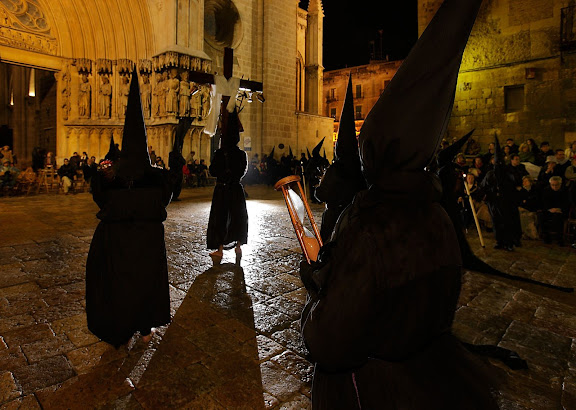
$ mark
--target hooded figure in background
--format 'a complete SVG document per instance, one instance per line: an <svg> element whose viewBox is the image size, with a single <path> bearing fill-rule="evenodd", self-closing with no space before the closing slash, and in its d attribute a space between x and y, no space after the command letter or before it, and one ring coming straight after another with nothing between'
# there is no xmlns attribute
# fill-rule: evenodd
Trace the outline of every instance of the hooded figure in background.
<svg viewBox="0 0 576 410"><path fill-rule="evenodd" d="M128 342L135 332L140 332L145 341L149 341L153 328L168 324L170 320L170 304L167 263L163 221L167 218L166 208L170 201L172 192L168 171L152 167L147 149L148 145L141 104L136 70L133 70L124 126L121 156L113 161L108 160L101 163L91 182L93 198L101 210L96 214L100 222L93 236L86 266L86 310L89 330L101 339L117 347Z"/></svg>
<svg viewBox="0 0 576 410"><path fill-rule="evenodd" d="M335 161L328 167L315 192L316 198L321 202L325 202L326 209L323 214L320 233L324 244L329 241L338 218L345 208L350 204L357 193L367 188L366 182L362 172L354 119L354 112L351 76L350 75L345 100L340 119L340 125L335 150Z"/></svg>
<svg viewBox="0 0 576 410"><path fill-rule="evenodd" d="M118 144L115 143L114 138L115 137L111 136L110 144L109 146L109 150L105 156L105 160L108 160L114 162L120 159L121 152L118 148Z"/></svg>
<svg viewBox="0 0 576 410"><path fill-rule="evenodd" d="M312 389L312 405L314 409L346 408L435 409L498 409L490 390L492 381L488 369L462 346L451 330L461 286L461 262L456 234L450 219L440 204L441 186L436 176L425 169L433 159L450 117L461 58L482 0L445 0L432 20L364 122L359 138L362 169L369 188L357 194L352 203L340 216L329 243L322 248L316 264L301 263L301 279L310 293L301 318L302 335L315 367Z"/></svg>
<svg viewBox="0 0 576 410"><path fill-rule="evenodd" d="M176 128L173 149L169 154L168 164L173 186L173 192L172 201L177 201L181 192L183 180L183 168L186 163L186 161L182 154L182 150L185 136L189 129L193 119L189 117L184 117L180 119Z"/></svg>
<svg viewBox="0 0 576 410"><path fill-rule="evenodd" d="M518 208L519 199L514 176L508 172L504 162L502 151L497 137L495 134L495 153L494 157L495 161L494 168L488 172L482 183L482 187L486 193L486 202L493 221L496 241L495 249L503 249L511 252L515 246L521 246L520 239L522 234L520 218Z"/></svg>
<svg viewBox="0 0 576 410"><path fill-rule="evenodd" d="M329 164L328 165L326 160L320 155L320 151L322 147L325 137L324 137L314 148L304 171L306 182L309 188L310 198L313 203L319 203L318 199L314 195L315 189L319 183L321 178Z"/></svg>
<svg viewBox="0 0 576 410"><path fill-rule="evenodd" d="M219 149L215 151L214 157L209 169L211 175L217 178L212 200L207 232L207 249L217 249L210 254L215 266L221 263L223 255L223 250L235 248L236 256L236 263L239 264L242 255L241 246L247 243L248 231L248 217L244 190L240 181L246 173L248 161L246 153L237 146L240 139L240 122L236 109L231 113L223 112L222 129Z"/></svg>

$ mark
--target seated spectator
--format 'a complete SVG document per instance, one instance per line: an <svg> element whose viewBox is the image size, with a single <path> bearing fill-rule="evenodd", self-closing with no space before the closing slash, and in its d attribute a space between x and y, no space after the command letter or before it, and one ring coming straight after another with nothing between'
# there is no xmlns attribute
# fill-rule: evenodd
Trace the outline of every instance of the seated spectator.
<svg viewBox="0 0 576 410"><path fill-rule="evenodd" d="M529 144L527 143L522 143L519 148L519 154L520 162L527 162L534 163L535 161L535 156L533 152L532 152Z"/></svg>
<svg viewBox="0 0 576 410"><path fill-rule="evenodd" d="M467 164L464 154L460 153L456 155L454 162L456 165L456 167L460 169L462 173L466 173L469 167Z"/></svg>
<svg viewBox="0 0 576 410"><path fill-rule="evenodd" d="M525 166L520 162L520 158L519 154L513 154L511 157L511 161L509 165L506 166L506 170L513 176L515 185L518 190L522 188L522 178L527 175L529 175L528 171L527 171Z"/></svg>
<svg viewBox="0 0 576 410"><path fill-rule="evenodd" d="M538 155L539 149L537 145L535 140L531 138L530 138L526 140L526 144L529 146L529 150L533 153L535 160L537 155Z"/></svg>
<svg viewBox="0 0 576 410"><path fill-rule="evenodd" d="M545 164L542 168L537 178L537 184L540 191L547 187L549 184L549 179L553 176L560 176L559 172L560 168L557 168L557 164L555 156L549 156Z"/></svg>
<svg viewBox="0 0 576 410"><path fill-rule="evenodd" d="M537 228L538 222L538 216L537 212L541 209L540 196L537 188L534 184L533 180L529 175L522 177L522 188L519 192L518 199L519 197L519 209L522 231L523 235L523 239L538 239L539 236Z"/></svg>
<svg viewBox="0 0 576 410"><path fill-rule="evenodd" d="M576 141L573 141L570 145L565 151L565 157L569 160L576 158Z"/></svg>
<svg viewBox="0 0 576 410"><path fill-rule="evenodd" d="M506 165L510 164L512 156L511 148L509 146L505 145L502 150L503 152L503 156L504 162Z"/></svg>
<svg viewBox="0 0 576 410"><path fill-rule="evenodd" d="M17 178L20 173L20 170L12 165L11 162L6 159L3 159L2 164L0 168L0 187L4 188L5 187L12 189L16 184Z"/></svg>
<svg viewBox="0 0 576 410"><path fill-rule="evenodd" d="M483 163L486 164L490 164L495 152L495 145L492 141L492 143L490 143L488 147L488 151L482 155Z"/></svg>
<svg viewBox="0 0 576 410"><path fill-rule="evenodd" d="M506 145L504 146L508 146L510 149L510 154L516 154L519 152L519 148L517 144L516 145L514 141L512 138L508 138L506 141Z"/></svg>
<svg viewBox="0 0 576 410"><path fill-rule="evenodd" d="M555 156L557 163L557 167L559 167L558 171L560 176L564 179L565 172L567 168L571 165L570 161L566 158L566 155L564 151L558 148L555 152Z"/></svg>
<svg viewBox="0 0 576 410"><path fill-rule="evenodd" d="M164 169L165 168L165 164L163 160L160 156L157 156L155 162L155 164L156 166Z"/></svg>
<svg viewBox="0 0 576 410"><path fill-rule="evenodd" d="M549 142L545 141L540 144L540 148L536 156L536 165L543 166L545 165L547 161L547 157L551 155L553 151L551 149Z"/></svg>
<svg viewBox="0 0 576 410"><path fill-rule="evenodd" d="M204 159L200 159L200 163L197 165L196 170L198 178L198 186L200 187L204 187L207 185L208 177L208 168L205 164L205 160Z"/></svg>
<svg viewBox="0 0 576 410"><path fill-rule="evenodd" d="M87 185L90 186L92 177L94 176L97 171L98 167L96 163L96 158L92 155L87 161L82 168L84 179Z"/></svg>
<svg viewBox="0 0 576 410"><path fill-rule="evenodd" d="M76 152L74 152L72 156L69 159L69 164L76 170L78 170L80 167L80 162L81 158L79 154Z"/></svg>
<svg viewBox="0 0 576 410"><path fill-rule="evenodd" d="M72 186L76 172L75 168L70 164L68 158L64 158L64 163L58 170L58 174L61 178L62 186L65 195L68 195L69 191Z"/></svg>
<svg viewBox="0 0 576 410"><path fill-rule="evenodd" d="M80 169L84 169L82 168L88 163L89 157L86 152L83 152L82 156L80 157L79 166Z"/></svg>
<svg viewBox="0 0 576 410"><path fill-rule="evenodd" d="M570 202L568 192L562 185L562 179L558 176L552 176L549 181L550 186L544 189L542 193L542 208L543 212L542 225L542 236L545 243L551 243L553 237L555 236L560 246L564 245L563 237L564 229L564 223L567 218L570 207Z"/></svg>
<svg viewBox="0 0 576 410"><path fill-rule="evenodd" d="M485 176L488 169L484 162L483 157L484 156L476 156L473 163L472 168L476 169L477 171L475 174L476 181L479 183L483 180Z"/></svg>

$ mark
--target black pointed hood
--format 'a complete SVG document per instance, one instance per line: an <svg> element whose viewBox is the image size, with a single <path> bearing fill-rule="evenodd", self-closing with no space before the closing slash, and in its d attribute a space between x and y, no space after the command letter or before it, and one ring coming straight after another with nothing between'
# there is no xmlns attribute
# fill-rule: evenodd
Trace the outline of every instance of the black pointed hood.
<svg viewBox="0 0 576 410"><path fill-rule="evenodd" d="M311 159L311 155L309 150L307 146L306 151L307 149L307 157L309 161Z"/></svg>
<svg viewBox="0 0 576 410"><path fill-rule="evenodd" d="M320 157L320 150L323 144L325 137L322 138L322 139L316 146L313 150L312 153L312 157L316 158Z"/></svg>
<svg viewBox="0 0 576 410"><path fill-rule="evenodd" d="M388 187L392 175L400 173L410 179L396 184L411 187L412 191L433 186L422 171L430 162L434 156L442 136L445 132L452 109L461 59L482 0L445 0L428 26L413 48L410 53L365 120L359 138L359 146L364 173L370 185L375 183L385 191L394 191L398 186ZM409 188L399 188L405 191Z"/></svg>
<svg viewBox="0 0 576 410"><path fill-rule="evenodd" d="M327 160L326 151L324 147L323 153L323 157L326 161Z"/></svg>
<svg viewBox="0 0 576 410"><path fill-rule="evenodd" d="M360 158L356 133L353 98L352 79L350 74L348 81L348 84L343 108L341 113L337 140L335 147L334 160L352 168L360 168Z"/></svg>
<svg viewBox="0 0 576 410"><path fill-rule="evenodd" d="M108 160L113 161L117 161L120 157L120 152L118 148L115 143L113 135L111 137L108 153L105 155L105 159Z"/></svg>
<svg viewBox="0 0 576 410"><path fill-rule="evenodd" d="M269 158L274 159L275 146L274 146L271 151L269 155L268 156Z"/></svg>
<svg viewBox="0 0 576 410"><path fill-rule="evenodd" d="M501 146L500 145L498 137L496 133L494 135L494 142L495 146L494 159L495 165L504 165L504 158Z"/></svg>
<svg viewBox="0 0 576 410"><path fill-rule="evenodd" d="M289 159L293 159L294 157L291 147L290 145L289 147L289 153L288 157Z"/></svg>
<svg viewBox="0 0 576 410"><path fill-rule="evenodd" d="M140 96L138 77L136 69L134 69L132 74L124 124L122 145L121 158L118 173L119 175L128 179L134 179L144 174L148 168L152 168L148 151L148 145L143 113Z"/></svg>
<svg viewBox="0 0 576 410"><path fill-rule="evenodd" d="M225 117L223 117L226 124L220 137L220 148L229 147L234 147L239 143L240 139L240 134L241 128L237 110L236 111L236 107L233 112L229 113L227 112L223 113Z"/></svg>
<svg viewBox="0 0 576 410"><path fill-rule="evenodd" d="M472 135L475 130L474 129L460 139L444 149L439 152L437 158L439 168L442 167L449 163L453 161L454 157L460 152L465 144Z"/></svg>

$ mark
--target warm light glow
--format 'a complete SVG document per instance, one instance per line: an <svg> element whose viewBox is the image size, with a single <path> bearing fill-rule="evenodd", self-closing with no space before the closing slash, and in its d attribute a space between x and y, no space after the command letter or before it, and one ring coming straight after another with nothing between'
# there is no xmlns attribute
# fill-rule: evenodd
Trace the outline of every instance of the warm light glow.
<svg viewBox="0 0 576 410"><path fill-rule="evenodd" d="M13 90L11 90L10 101L10 106L14 106L14 99Z"/></svg>
<svg viewBox="0 0 576 410"><path fill-rule="evenodd" d="M27 94L31 97L35 97L35 71L32 67L30 74L29 89L29 94Z"/></svg>

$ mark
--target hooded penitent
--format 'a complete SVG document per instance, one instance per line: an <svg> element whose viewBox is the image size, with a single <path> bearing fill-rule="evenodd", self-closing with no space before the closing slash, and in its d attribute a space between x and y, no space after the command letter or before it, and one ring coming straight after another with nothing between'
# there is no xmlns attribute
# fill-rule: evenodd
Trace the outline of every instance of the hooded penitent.
<svg viewBox="0 0 576 410"><path fill-rule="evenodd" d="M240 123L237 110L235 108L234 111L230 113L226 113L227 117L226 124L220 137L220 148L228 148L236 146L239 143L240 139L241 126Z"/></svg>
<svg viewBox="0 0 576 410"><path fill-rule="evenodd" d="M117 161L120 157L120 152L118 148L115 143L114 138L112 135L111 138L108 152L105 156L105 159L108 160L113 161Z"/></svg>
<svg viewBox="0 0 576 410"><path fill-rule="evenodd" d="M385 191L393 192L412 190L422 192L427 187L433 186L430 180L426 181L423 169L428 165L435 154L441 138L445 132L453 104L459 69L463 53L482 0L444 2L367 117L360 132L359 141L360 151L364 173L369 184L375 184Z"/></svg>
<svg viewBox="0 0 576 410"><path fill-rule="evenodd" d="M136 68L132 73L124 126L123 132L122 149L118 168L117 175L128 180L134 180L144 175L148 169L152 168L148 148L147 136L140 96L138 78Z"/></svg>
<svg viewBox="0 0 576 410"><path fill-rule="evenodd" d="M350 75L344 103L340 118L338 137L335 148L335 156L334 161L328 168L320 184L316 189L315 195L318 200L326 203L326 210L323 215L321 230L321 235L324 242L328 240L339 216L346 206L350 204L356 193L366 188L366 183L362 172L355 127L352 82Z"/></svg>
<svg viewBox="0 0 576 410"><path fill-rule="evenodd" d="M316 145L312 152L312 158L320 158L320 150L322 147L325 137L323 137L321 141Z"/></svg>
<svg viewBox="0 0 576 410"><path fill-rule="evenodd" d="M192 120L190 117L184 117L180 119L175 131L175 134L173 148L169 155L168 165L170 170L173 188L173 194L172 201L177 200L181 192L183 177L183 167L186 163L185 159L182 155L182 150L185 136L190 127Z"/></svg>

